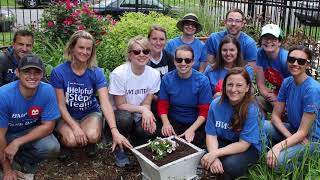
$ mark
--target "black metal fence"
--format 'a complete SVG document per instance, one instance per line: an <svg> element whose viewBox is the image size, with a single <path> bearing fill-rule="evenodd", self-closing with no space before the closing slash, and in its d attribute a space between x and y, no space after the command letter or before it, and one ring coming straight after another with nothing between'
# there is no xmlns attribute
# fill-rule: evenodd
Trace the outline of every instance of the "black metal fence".
<svg viewBox="0 0 320 180"><path fill-rule="evenodd" d="M129 11L148 11L148 9L156 10L160 4L160 12L162 7L164 12L167 13L166 7L170 6L172 10L177 11L183 14L187 12L194 11L201 13L204 18L209 19L210 23L207 27L210 26L215 27L208 30L215 31L221 27L221 22L225 17L226 12L232 8L238 8L242 9L247 17L250 17L252 26L253 25L258 31L264 23L271 22L280 25L286 35L296 35L298 30L303 32L304 34L317 40L320 40L320 5L319 0L300 0L296 1L290 0L89 0L88 3L93 5L98 4L103 7L110 2L116 1L108 10L116 11L116 7L122 7ZM0 46L7 46L11 44L12 34L13 31L18 28L23 28L33 23L37 24L47 6L40 6L40 8L28 9L24 6L30 6L35 5L34 2L38 5L44 2L48 2L48 0L0 0ZM319 72L320 59L317 60L313 69L317 72ZM315 53L316 54L320 54L319 46L320 41ZM23 5L16 3L20 1Z"/></svg>

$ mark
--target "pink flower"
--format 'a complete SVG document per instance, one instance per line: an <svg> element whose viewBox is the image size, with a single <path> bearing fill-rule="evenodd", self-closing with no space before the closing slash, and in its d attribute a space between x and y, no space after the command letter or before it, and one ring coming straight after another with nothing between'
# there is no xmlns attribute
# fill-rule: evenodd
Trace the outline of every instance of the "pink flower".
<svg viewBox="0 0 320 180"><path fill-rule="evenodd" d="M72 7L69 5L67 5L64 7L70 11L72 10Z"/></svg>
<svg viewBox="0 0 320 180"><path fill-rule="evenodd" d="M63 30L63 31L66 35L69 31L67 30Z"/></svg>
<svg viewBox="0 0 320 180"><path fill-rule="evenodd" d="M112 16L111 15L107 15L106 18L109 22L112 18Z"/></svg>
<svg viewBox="0 0 320 180"><path fill-rule="evenodd" d="M65 20L63 22L64 25L68 24L68 22L69 21Z"/></svg>
<svg viewBox="0 0 320 180"><path fill-rule="evenodd" d="M49 27L53 27L54 26L54 22L50 21L47 23L48 28Z"/></svg>
<svg viewBox="0 0 320 180"><path fill-rule="evenodd" d="M72 14L72 16L76 18L80 17L79 16L79 13L77 11Z"/></svg>
<svg viewBox="0 0 320 180"><path fill-rule="evenodd" d="M78 30L84 30L86 28L82 25L78 25Z"/></svg>
<svg viewBox="0 0 320 180"><path fill-rule="evenodd" d="M78 5L78 1L77 0L73 2L73 5L76 5L74 6Z"/></svg>
<svg viewBox="0 0 320 180"><path fill-rule="evenodd" d="M112 20L111 24L114 25L118 22L116 20Z"/></svg>

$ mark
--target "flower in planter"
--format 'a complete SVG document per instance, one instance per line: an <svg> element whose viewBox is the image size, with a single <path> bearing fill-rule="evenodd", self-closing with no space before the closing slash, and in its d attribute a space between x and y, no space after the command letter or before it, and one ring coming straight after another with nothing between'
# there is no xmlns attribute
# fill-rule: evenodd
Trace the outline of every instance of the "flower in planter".
<svg viewBox="0 0 320 180"><path fill-rule="evenodd" d="M89 32L94 36L97 41L101 41L104 35L109 32L111 26L117 23L111 17L105 18L99 15L85 2L79 3L76 1L72 2L69 0L64 1L60 0L55 3L48 8L45 9L42 17L40 21L41 26L38 30L54 41L59 36L63 42L66 42L73 33L78 30L85 30Z"/></svg>
<svg viewBox="0 0 320 180"><path fill-rule="evenodd" d="M153 159L157 160L161 160L162 159L169 153L169 154L176 150L176 148L178 145L175 141L167 139L163 139L158 137L154 140L153 141L149 141L149 143L147 147L151 150L153 154L154 154Z"/></svg>

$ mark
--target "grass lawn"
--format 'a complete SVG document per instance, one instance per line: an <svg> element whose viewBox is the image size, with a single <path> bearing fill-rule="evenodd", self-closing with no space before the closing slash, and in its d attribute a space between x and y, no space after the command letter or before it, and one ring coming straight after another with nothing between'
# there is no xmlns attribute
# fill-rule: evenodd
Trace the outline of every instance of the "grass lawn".
<svg viewBox="0 0 320 180"><path fill-rule="evenodd" d="M3 7L21 7L21 5L16 4L16 0L0 0L0 5L1 9Z"/></svg>
<svg viewBox="0 0 320 180"><path fill-rule="evenodd" d="M11 32L0 32L0 47L9 46L10 46L13 38L13 33Z"/></svg>

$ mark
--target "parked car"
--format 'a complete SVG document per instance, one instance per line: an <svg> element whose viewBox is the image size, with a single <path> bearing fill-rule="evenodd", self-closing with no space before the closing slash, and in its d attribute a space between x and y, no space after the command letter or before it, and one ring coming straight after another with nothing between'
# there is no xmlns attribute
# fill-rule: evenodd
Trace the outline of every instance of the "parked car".
<svg viewBox="0 0 320 180"><path fill-rule="evenodd" d="M53 2L58 0L16 0L17 4L23 5L26 8L31 9L38 8L40 6L47 6L51 4ZM78 1L79 3L83 0L71 0L71 2L74 1Z"/></svg>
<svg viewBox="0 0 320 180"><path fill-rule="evenodd" d="M93 9L99 14L104 15L109 14L113 16L117 16L121 15L125 12L136 12L136 11L140 12L147 13L151 11L155 11L167 14L172 10L172 7L164 4L158 0L138 0L138 4L136 6L136 0L102 0L98 3L93 5Z"/></svg>
<svg viewBox="0 0 320 180"><path fill-rule="evenodd" d="M26 8L36 8L40 5L49 5L51 2L51 0L16 0L17 4L23 5Z"/></svg>
<svg viewBox="0 0 320 180"><path fill-rule="evenodd" d="M11 29L13 25L16 20L14 13L10 10L1 9L0 12L0 32L7 32L11 31Z"/></svg>
<svg viewBox="0 0 320 180"><path fill-rule="evenodd" d="M319 0L315 1L306 1L298 2L298 5L299 9L296 9L295 13L294 13L298 20L303 24L314 26L319 26L320 24L320 5Z"/></svg>

